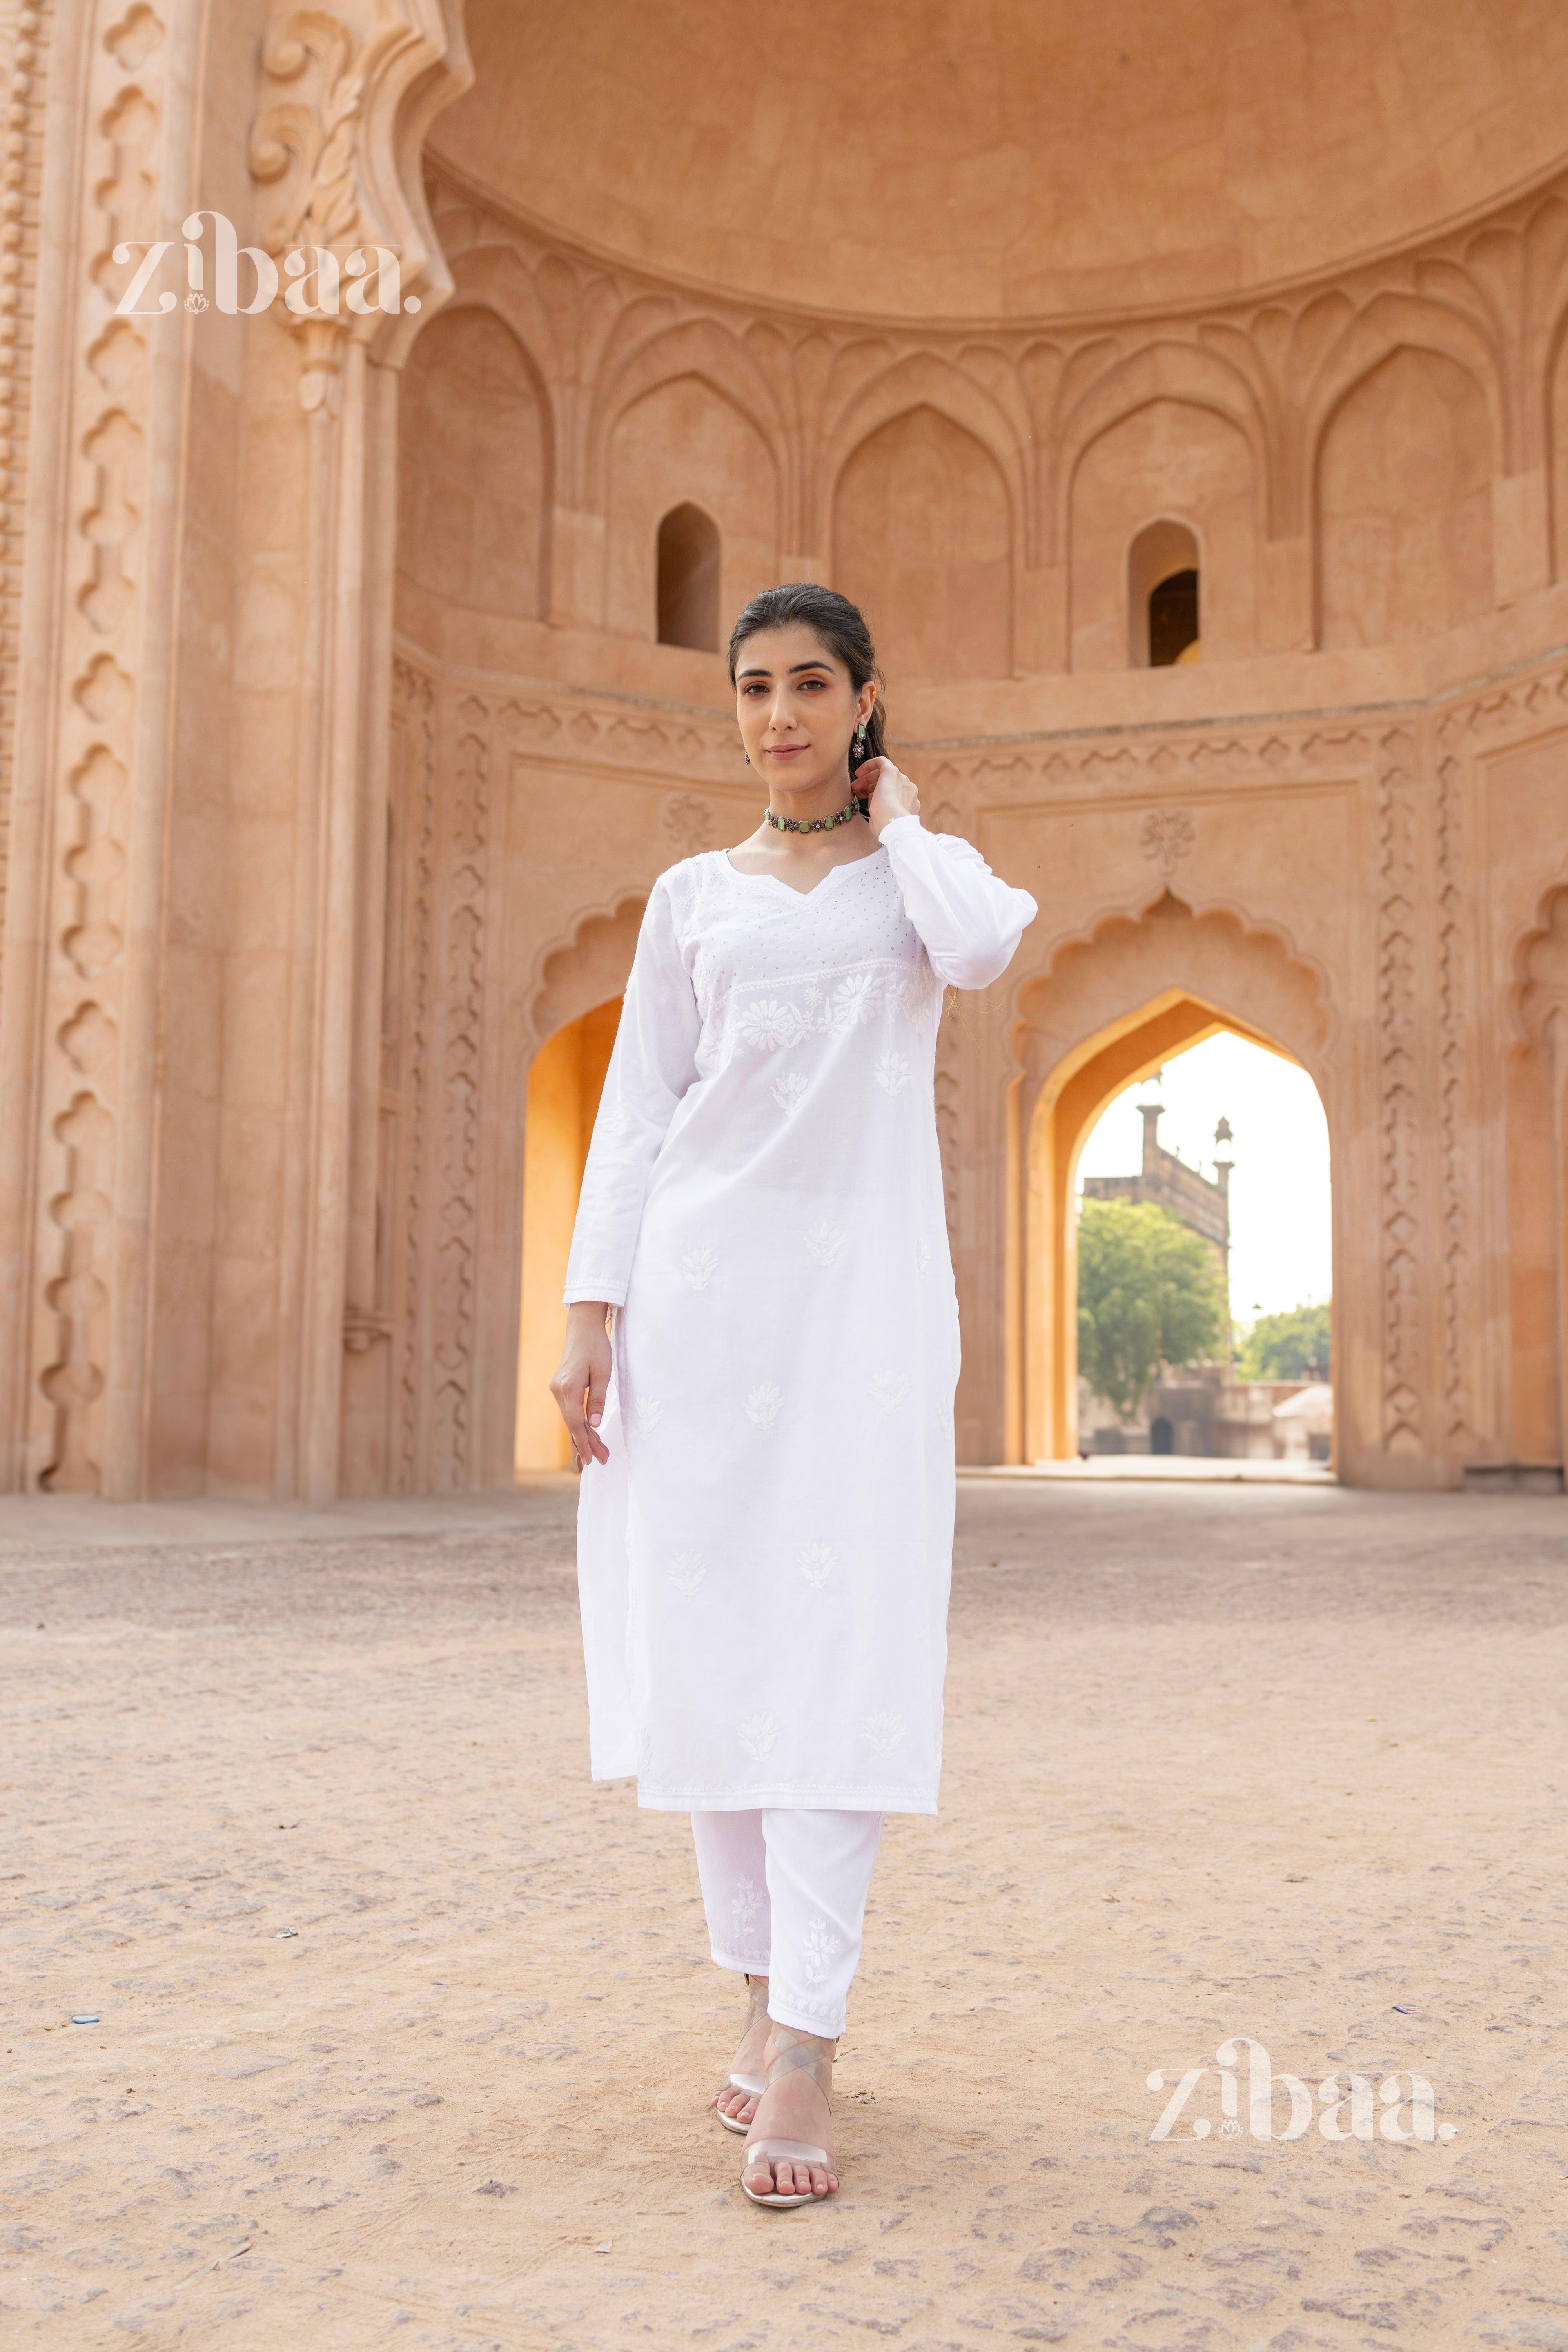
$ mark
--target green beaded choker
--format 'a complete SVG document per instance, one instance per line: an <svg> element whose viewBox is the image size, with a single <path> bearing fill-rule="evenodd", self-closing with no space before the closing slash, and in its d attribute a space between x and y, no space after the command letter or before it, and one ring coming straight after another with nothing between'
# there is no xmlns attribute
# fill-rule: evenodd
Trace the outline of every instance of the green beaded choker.
<svg viewBox="0 0 1568 2352"><path fill-rule="evenodd" d="M806 821L776 815L770 808L764 812L767 823L778 829L803 832L832 829L848 821L857 814L868 819L868 800L852 796L844 808L832 816Z"/></svg>

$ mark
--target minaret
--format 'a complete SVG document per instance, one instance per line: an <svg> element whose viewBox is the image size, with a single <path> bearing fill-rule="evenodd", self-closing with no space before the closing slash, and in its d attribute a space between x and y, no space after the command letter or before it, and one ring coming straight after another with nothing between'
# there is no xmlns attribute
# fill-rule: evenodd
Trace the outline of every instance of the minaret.
<svg viewBox="0 0 1568 2352"><path fill-rule="evenodd" d="M1232 1327L1229 1306L1229 1240L1228 1184L1234 1163L1232 1160L1216 1158L1215 1163L1215 1181L1219 1190L1226 1224L1225 1260L1224 1272L1227 1379L1234 1381L1235 1370ZM1216 1147L1233 1142L1233 1131L1227 1118L1222 1115L1216 1126L1214 1138Z"/></svg>
<svg viewBox="0 0 1568 2352"><path fill-rule="evenodd" d="M1158 1124L1165 1107L1157 1101L1139 1105L1143 1124L1142 1174L1143 1183L1159 1185L1159 1161Z"/></svg>

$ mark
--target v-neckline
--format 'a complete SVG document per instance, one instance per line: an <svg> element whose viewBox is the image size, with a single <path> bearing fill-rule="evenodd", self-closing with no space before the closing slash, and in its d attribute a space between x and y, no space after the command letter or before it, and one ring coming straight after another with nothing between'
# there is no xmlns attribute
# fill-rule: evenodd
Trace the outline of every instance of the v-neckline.
<svg viewBox="0 0 1568 2352"><path fill-rule="evenodd" d="M732 874L745 881L770 884L784 891L793 898L805 900L818 894L836 876L872 862L878 852L874 849L866 856L828 867L816 883L807 890L800 890L773 873L750 874L735 866L727 849L719 853Z"/></svg>

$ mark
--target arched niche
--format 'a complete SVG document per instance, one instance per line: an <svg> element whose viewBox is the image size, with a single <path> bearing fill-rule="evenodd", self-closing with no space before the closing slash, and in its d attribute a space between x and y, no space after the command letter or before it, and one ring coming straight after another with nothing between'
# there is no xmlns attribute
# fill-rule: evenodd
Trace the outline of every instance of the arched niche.
<svg viewBox="0 0 1568 2352"><path fill-rule="evenodd" d="M1258 489L1253 449L1240 426L1211 406L1163 397L1150 402L1105 429L1083 452L1074 474L1068 514L1071 667L1078 672L1147 666L1147 601L1177 534L1184 561L1168 567L1202 569L1204 661L1245 657L1258 651Z"/></svg>
<svg viewBox="0 0 1568 2352"><path fill-rule="evenodd" d="M1327 1027L1317 976L1271 931L1248 929L1235 915L1218 909L1199 915L1168 891L1138 917L1113 917L1059 952L1048 974L1026 987L1019 1003L1024 1127L1021 1354L1009 1370L1008 1425L1020 1431L1023 1460L1069 1459L1078 1452L1076 1180L1081 1149L1102 1112L1118 1095L1187 1047L1225 1030L1303 1066L1322 1091L1320 1062Z"/></svg>
<svg viewBox="0 0 1568 2352"><path fill-rule="evenodd" d="M661 524L673 511L684 508L700 511L721 541L715 623L706 651L715 652L730 619L752 594L776 579L778 479L772 451L752 418L700 375L685 374L660 383L640 395L617 418L607 438L605 625L616 633L654 642L659 638L659 553Z"/></svg>
<svg viewBox="0 0 1568 2352"><path fill-rule="evenodd" d="M1318 644L1324 648L1394 643L1427 637L1491 608L1494 599L1492 534L1493 437L1483 389L1469 370L1445 353L1402 345L1359 379L1335 408L1321 439L1315 473Z"/></svg>
<svg viewBox="0 0 1568 2352"><path fill-rule="evenodd" d="M659 643L710 653L719 651L720 605L721 588L721 539L717 524L700 506L689 501L677 505L659 520L656 545L657 637Z"/></svg>
<svg viewBox="0 0 1568 2352"><path fill-rule="evenodd" d="M1202 570L1199 543L1194 530L1183 522L1162 519L1147 525L1134 536L1128 551L1129 661L1132 667L1161 667L1196 660L1200 639ZM1178 608L1173 587L1181 586L1184 604L1189 577L1192 625L1189 632L1175 625ZM1168 610L1161 610L1162 591Z"/></svg>
<svg viewBox="0 0 1568 2352"><path fill-rule="evenodd" d="M994 457L972 434L930 405L919 405L883 424L855 448L838 477L832 510L833 583L868 614L884 670L892 678L937 682L1010 675L1012 667L1013 520L1006 481Z"/></svg>
<svg viewBox="0 0 1568 2352"><path fill-rule="evenodd" d="M530 1027L540 1042L528 1066L523 1119L522 1229L514 1459L518 1473L572 1467L572 1445L547 1385L558 1362L567 1318L562 1297L582 1177L638 932L644 902L637 897L581 920L572 937L545 957L531 1003Z"/></svg>
<svg viewBox="0 0 1568 2352"><path fill-rule="evenodd" d="M468 304L440 312L418 336L398 382L397 626L432 646L441 644L440 608L447 605L516 619L535 619L544 612L543 545L548 499L545 420L529 359L510 330L489 309Z"/></svg>
<svg viewBox="0 0 1568 2352"><path fill-rule="evenodd" d="M572 1443L548 1385L559 1360L566 1319L562 1296L584 1168L619 1018L622 999L617 995L557 1028L535 1055L528 1072L524 1131L523 1218L515 1462L518 1473L573 1466Z"/></svg>

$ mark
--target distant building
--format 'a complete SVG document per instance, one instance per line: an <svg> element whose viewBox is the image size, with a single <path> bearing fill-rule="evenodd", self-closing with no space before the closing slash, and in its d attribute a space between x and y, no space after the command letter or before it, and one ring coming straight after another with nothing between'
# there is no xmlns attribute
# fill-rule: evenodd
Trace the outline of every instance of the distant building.
<svg viewBox="0 0 1568 2352"><path fill-rule="evenodd" d="M1157 1130L1164 1107L1157 1102L1140 1106L1143 1125L1142 1166L1137 1175L1123 1177L1087 1177L1081 1183L1083 1199L1131 1203L1149 1202L1163 1208L1214 1246L1226 1284L1225 1301L1228 1317L1229 1179L1234 1162L1216 1159L1212 1181L1159 1143ZM1232 1139L1228 1121L1222 1118L1215 1131L1215 1143Z"/></svg>

